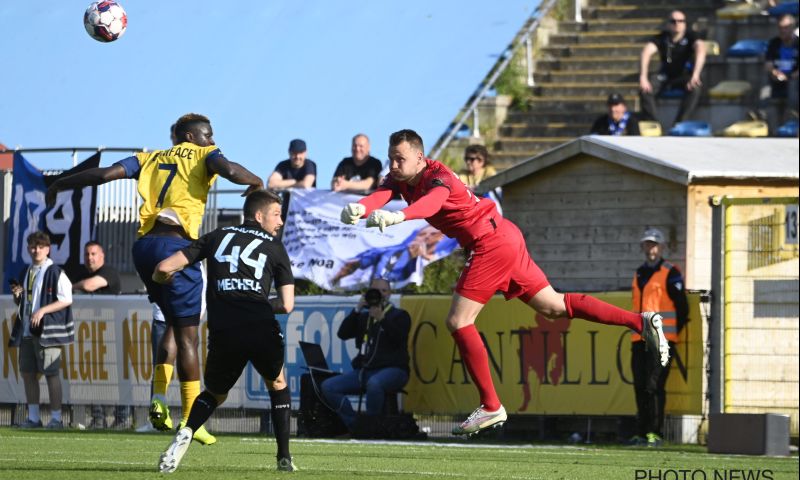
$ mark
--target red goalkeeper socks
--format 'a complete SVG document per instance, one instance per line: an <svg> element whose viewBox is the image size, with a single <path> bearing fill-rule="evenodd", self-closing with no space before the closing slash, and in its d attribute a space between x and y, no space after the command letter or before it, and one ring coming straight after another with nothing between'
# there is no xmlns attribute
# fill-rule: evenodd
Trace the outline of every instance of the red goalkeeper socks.
<svg viewBox="0 0 800 480"><path fill-rule="evenodd" d="M631 312L609 304L588 295L583 294L567 293L564 297L564 301L569 318L580 318L594 322L604 324L625 326L640 333L642 329L642 318L640 314Z"/></svg>
<svg viewBox="0 0 800 480"><path fill-rule="evenodd" d="M474 324L460 328L452 333L452 335L467 369L479 392L481 405L488 411L494 411L500 408L501 404L495 390L489 367L487 350Z"/></svg>

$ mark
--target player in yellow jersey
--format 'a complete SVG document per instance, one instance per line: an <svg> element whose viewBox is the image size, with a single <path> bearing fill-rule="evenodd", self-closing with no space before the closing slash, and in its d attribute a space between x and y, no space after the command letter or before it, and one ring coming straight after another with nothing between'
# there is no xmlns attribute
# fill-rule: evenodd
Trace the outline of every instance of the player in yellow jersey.
<svg viewBox="0 0 800 480"><path fill-rule="evenodd" d="M244 167L226 159L214 142L210 120L202 115L190 113L179 118L174 127L175 143L170 149L139 153L107 167L89 169L58 180L48 188L47 201L52 206L59 191L103 184L117 179L138 178L138 191L142 199L138 237L133 247L133 259L138 273L146 287L150 300L158 305L166 318L168 327L158 348L150 413L150 420L157 429L166 430L173 426L165 401L166 387L171 377L175 353L169 346L177 345L177 368L180 381L184 417L188 416L195 398L200 392L200 375L197 351L199 322L202 311L203 277L201 267L183 270L168 286L152 282L152 273L159 262L198 238L209 190L218 175L236 184L249 186L243 196L264 187L262 180ZM194 438L204 444L214 443L216 439L203 429L198 429Z"/></svg>

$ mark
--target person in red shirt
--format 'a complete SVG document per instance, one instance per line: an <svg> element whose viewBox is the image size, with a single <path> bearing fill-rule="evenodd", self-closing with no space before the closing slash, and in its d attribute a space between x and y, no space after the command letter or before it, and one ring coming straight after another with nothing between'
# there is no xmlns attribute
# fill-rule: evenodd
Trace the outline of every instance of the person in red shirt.
<svg viewBox="0 0 800 480"><path fill-rule="evenodd" d="M422 138L415 132L407 129L392 133L389 142L390 173L375 192L356 203L347 204L340 215L343 223L356 224L360 218L367 217L367 227L385 228L411 219L424 219L447 235L456 239L469 255L456 287L446 323L479 393L481 405L462 423L453 429L454 434L475 434L484 429L501 426L507 420L507 414L496 393L489 368L487 352L474 323L483 306L499 290L508 299L519 298L547 318L580 318L595 322L623 326L641 333L655 359L665 366L669 357L669 346L663 332L661 316L654 312L632 313L583 294L559 294L550 285L545 275L530 257L524 238L516 225L501 216L491 200L475 196L458 178L454 172L441 163L425 157ZM389 211L381 209L397 193L410 205L401 211Z"/></svg>

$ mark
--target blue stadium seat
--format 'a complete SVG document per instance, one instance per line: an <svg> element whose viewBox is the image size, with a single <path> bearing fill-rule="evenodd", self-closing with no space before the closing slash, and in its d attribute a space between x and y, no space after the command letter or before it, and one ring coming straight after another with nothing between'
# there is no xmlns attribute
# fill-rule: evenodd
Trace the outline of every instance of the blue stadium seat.
<svg viewBox="0 0 800 480"><path fill-rule="evenodd" d="M794 119L789 121L777 128L776 133L776 137L783 137L794 138L798 137L798 120Z"/></svg>
<svg viewBox="0 0 800 480"><path fill-rule="evenodd" d="M727 57L735 57L739 58L756 57L763 56L766 52L768 42L767 40L753 39L746 39L744 40L740 40L730 47L727 53Z"/></svg>
<svg viewBox="0 0 800 480"><path fill-rule="evenodd" d="M793 1L785 1L776 6L769 9L768 10L769 15L775 17L779 17L785 14L790 14L796 17L800 14L800 1L795 0Z"/></svg>
<svg viewBox="0 0 800 480"><path fill-rule="evenodd" d="M711 125L709 123L701 121L685 121L677 123L671 130L670 128L668 135L673 136L686 136L707 137L712 135Z"/></svg>

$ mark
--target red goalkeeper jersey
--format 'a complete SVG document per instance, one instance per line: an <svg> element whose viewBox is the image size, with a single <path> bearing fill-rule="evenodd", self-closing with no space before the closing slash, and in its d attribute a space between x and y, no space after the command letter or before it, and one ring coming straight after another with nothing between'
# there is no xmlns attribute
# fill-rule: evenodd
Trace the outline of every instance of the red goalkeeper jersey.
<svg viewBox="0 0 800 480"><path fill-rule="evenodd" d="M403 211L407 219L425 218L428 222L448 236L456 239L462 247L468 248L478 239L494 231L501 217L493 201L486 198L476 197L457 176L453 171L438 161L426 159L427 165L418 184L414 186L394 180L390 175L386 177L376 192L361 201L367 208L366 217L371 211L384 205L389 201L393 193L398 193L410 205Z"/></svg>

